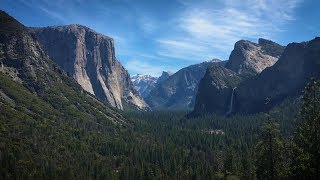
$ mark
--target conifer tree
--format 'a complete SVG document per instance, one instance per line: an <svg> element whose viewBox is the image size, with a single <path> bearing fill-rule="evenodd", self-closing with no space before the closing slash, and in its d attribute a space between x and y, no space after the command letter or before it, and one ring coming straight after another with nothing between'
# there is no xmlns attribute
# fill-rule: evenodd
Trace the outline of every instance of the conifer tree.
<svg viewBox="0 0 320 180"><path fill-rule="evenodd" d="M293 174L297 177L302 177L310 179L320 179L320 81L315 80L311 80L311 82L306 86L303 99L304 103L300 113L301 121L299 126L298 126L296 135L294 140L296 145L296 156L294 160L294 168L292 171L296 174Z"/></svg>
<svg viewBox="0 0 320 180"><path fill-rule="evenodd" d="M256 171L257 177L258 179L271 180L280 179L281 177L281 173L283 169L282 153L283 149L283 144L281 140L279 126L278 124L274 123L269 120L267 123L263 124L261 134L260 140L257 145L256 148L256 155L257 153L256 162Z"/></svg>

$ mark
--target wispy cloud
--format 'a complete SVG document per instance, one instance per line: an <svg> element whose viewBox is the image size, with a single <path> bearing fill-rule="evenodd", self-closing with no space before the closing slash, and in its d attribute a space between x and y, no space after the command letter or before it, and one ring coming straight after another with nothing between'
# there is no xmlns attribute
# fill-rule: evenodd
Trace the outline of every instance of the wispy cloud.
<svg viewBox="0 0 320 180"><path fill-rule="evenodd" d="M155 20L151 18L146 16L141 16L143 17L139 18L138 22L142 30L147 33L152 33L158 26L156 21L155 23Z"/></svg>
<svg viewBox="0 0 320 180"><path fill-rule="evenodd" d="M294 19L294 11L301 1L302 0L293 0L289 1L285 0L245 0L241 1L229 0L221 0L221 7L215 9L213 6L215 2L211 1L203 1L196 5L193 3L184 3L186 9L177 20L177 28L180 33L180 35L169 36L158 40L161 51L161 55L165 54L170 57L176 57L188 59L198 58L197 54L203 53L201 57L206 57L215 56L219 58L227 57L232 49L235 42L241 39L256 39L260 37L268 38L272 38L274 34L285 30L284 25Z"/></svg>
<svg viewBox="0 0 320 180"><path fill-rule="evenodd" d="M54 1L43 0L39 1L29 0L19 0L19 2L20 2L29 8L37 8L42 12L46 14L51 19L60 23L67 23L68 21L67 17L64 16L58 11L55 10L59 10L64 7L65 7L65 1L59 1L55 3L52 2Z"/></svg>
<svg viewBox="0 0 320 180"><path fill-rule="evenodd" d="M171 39L167 39L158 39L159 46L157 51L157 55L169 58L173 58L184 61L202 61L210 59L209 57L213 55L213 53L210 53L210 48L205 42L195 41L191 39L180 38L180 39L175 38Z"/></svg>
<svg viewBox="0 0 320 180"><path fill-rule="evenodd" d="M42 6L39 6L39 9L45 13L51 18L54 20L58 20L59 22L66 23L68 22L67 19L58 13Z"/></svg>

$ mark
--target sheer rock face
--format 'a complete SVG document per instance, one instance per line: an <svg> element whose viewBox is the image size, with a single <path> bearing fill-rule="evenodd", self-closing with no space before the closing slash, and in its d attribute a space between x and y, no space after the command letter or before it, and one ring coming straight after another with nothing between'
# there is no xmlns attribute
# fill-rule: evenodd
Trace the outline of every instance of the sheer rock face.
<svg viewBox="0 0 320 180"><path fill-rule="evenodd" d="M215 113L224 115L228 113L232 113L232 106L231 99L233 95L233 89L235 89L241 81L242 79L238 74L222 66L216 65L212 65L208 67L208 68L204 76L201 80L199 84L199 89L196 98L194 110L192 114L196 116L207 113Z"/></svg>
<svg viewBox="0 0 320 180"><path fill-rule="evenodd" d="M98 33L84 26L78 25L68 25L66 26L57 26L41 28L30 28L30 31L33 32L42 45L47 51L51 59L53 59L56 63L79 83L83 89L94 95L102 101L105 101L120 109L124 109L124 103L139 109L143 110L148 108L148 106L133 87L130 76L125 68L116 60L114 48L114 43L113 39Z"/></svg>
<svg viewBox="0 0 320 180"><path fill-rule="evenodd" d="M221 60L214 59L214 60L207 62L202 63L189 66L178 71L172 75L167 79L161 82L157 83L157 86L150 93L148 97L146 97L146 101L150 106L152 108L158 110L189 110L193 109L195 100L196 94L198 90L198 86L201 79L204 75L208 66L212 64L219 63L223 64Z"/></svg>
<svg viewBox="0 0 320 180"><path fill-rule="evenodd" d="M282 53L285 47L271 41L263 39L259 39L259 43L257 44L249 41L243 40L236 42L234 49L231 53L229 60L226 65L227 68L230 69L239 74L244 74L253 75L257 74L261 72L266 68L271 66L275 64Z"/></svg>

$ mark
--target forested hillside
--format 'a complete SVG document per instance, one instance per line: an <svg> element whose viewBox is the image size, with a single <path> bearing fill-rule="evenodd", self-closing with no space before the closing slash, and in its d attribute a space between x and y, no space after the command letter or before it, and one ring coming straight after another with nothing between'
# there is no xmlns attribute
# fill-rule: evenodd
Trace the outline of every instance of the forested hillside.
<svg viewBox="0 0 320 180"><path fill-rule="evenodd" d="M72 117L68 112L62 113L46 103L54 101L49 99L43 100L37 97L18 84L1 75L1 89L6 98L1 100L1 140L2 144L1 177L6 178L40 177L45 178L68 178L85 177L119 179L151 179L160 177L164 179L187 179L191 178L202 179L223 179L224 177L236 179L254 179L263 176L259 179L265 179L263 174L271 172L259 172L259 167L269 161L259 155L264 151L258 150L265 141L264 135L261 130L261 125L265 123L269 124L278 123L280 128L277 137L281 139L281 154L285 159L292 158L292 139L297 128L295 119L303 122L298 114L297 110L301 103L289 100L284 104L276 108L268 114L260 114L249 116L235 116L227 118L214 115L209 115L195 119L187 118L185 112L166 112L132 113L124 115L131 120L124 127L116 126L102 120L97 122L93 121L87 121L80 112L76 112L78 118ZM280 177L291 177L293 171L288 170ZM292 164L282 160L283 168L291 168Z"/></svg>

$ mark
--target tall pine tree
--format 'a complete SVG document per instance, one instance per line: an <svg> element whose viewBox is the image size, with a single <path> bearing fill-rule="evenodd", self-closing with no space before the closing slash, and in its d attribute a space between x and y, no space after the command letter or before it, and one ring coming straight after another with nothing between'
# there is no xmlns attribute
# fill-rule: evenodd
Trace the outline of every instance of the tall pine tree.
<svg viewBox="0 0 320 180"><path fill-rule="evenodd" d="M315 80L311 80L311 82L306 86L304 95L303 99L304 103L300 113L301 120L300 124L297 129L297 132L295 137L296 151L296 156L294 162L294 168L293 172L296 177L311 179L320 179L320 81Z"/></svg>
<svg viewBox="0 0 320 180"><path fill-rule="evenodd" d="M283 168L283 154L282 156L283 148L283 144L281 140L279 126L278 124L274 123L269 120L269 121L263 124L260 139L256 147L256 170L257 178L260 179L269 180L273 180L280 179L282 174Z"/></svg>

